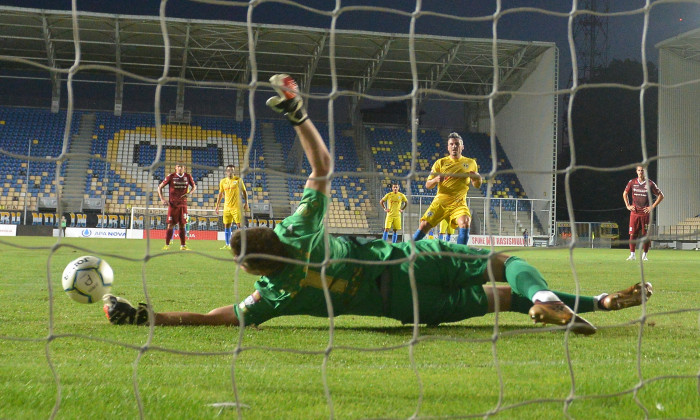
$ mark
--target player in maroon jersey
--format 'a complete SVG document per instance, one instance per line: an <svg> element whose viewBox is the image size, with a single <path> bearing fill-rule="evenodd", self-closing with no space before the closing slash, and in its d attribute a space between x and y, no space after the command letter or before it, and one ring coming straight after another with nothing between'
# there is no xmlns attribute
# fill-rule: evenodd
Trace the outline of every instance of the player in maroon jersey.
<svg viewBox="0 0 700 420"><path fill-rule="evenodd" d="M165 178L158 186L158 192L161 202L168 205L167 220L168 224L166 232L166 244L163 249L168 251L173 234L173 229L176 224L179 226L179 233L181 245L180 250L188 250L186 243L186 233L185 229L187 209L187 196L192 194L197 188L192 176L184 171L184 165L178 162L175 166L175 172L168 175ZM163 188L169 184L169 199L167 203L163 196Z"/></svg>
<svg viewBox="0 0 700 420"><path fill-rule="evenodd" d="M630 212L629 232L630 238L629 244L631 253L627 260L635 260L636 238L647 234L650 216L651 211L658 206L664 198L663 193L653 181L646 178L643 166L636 166L637 178L630 180L627 185L623 193L623 197L626 207ZM642 261L648 261L647 255L650 245L650 241L646 240L643 245ZM650 199L650 194L656 196L656 198L653 204L649 205ZM632 202L630 203L628 196L631 192L632 198Z"/></svg>

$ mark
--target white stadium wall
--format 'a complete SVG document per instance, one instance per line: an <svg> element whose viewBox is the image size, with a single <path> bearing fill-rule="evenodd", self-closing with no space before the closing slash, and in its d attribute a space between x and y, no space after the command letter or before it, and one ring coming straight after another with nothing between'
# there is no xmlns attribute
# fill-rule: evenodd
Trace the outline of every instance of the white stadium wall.
<svg viewBox="0 0 700 420"><path fill-rule="evenodd" d="M556 151L555 138L555 97L554 92L557 73L556 62L556 47L551 47L540 56L536 68L529 76L518 91L522 93L537 93L537 95L514 95L496 116L496 134L517 173L517 175L529 198L551 200L553 179L551 172L555 164Z"/></svg>
<svg viewBox="0 0 700 420"><path fill-rule="evenodd" d="M657 222L659 226L671 226L700 213L700 83L693 83L674 88L662 87L659 91L658 126L658 153L660 157L672 155L684 156L659 159L657 183L664 193L664 201L658 208ZM700 80L700 62L682 57L674 50L661 47L660 52L659 80L661 85L669 86L693 80Z"/></svg>

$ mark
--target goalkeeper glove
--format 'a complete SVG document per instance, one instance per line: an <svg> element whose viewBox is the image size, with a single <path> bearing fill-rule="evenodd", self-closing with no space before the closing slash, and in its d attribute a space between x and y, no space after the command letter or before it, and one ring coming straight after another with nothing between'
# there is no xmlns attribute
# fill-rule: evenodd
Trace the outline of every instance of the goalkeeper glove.
<svg viewBox="0 0 700 420"><path fill-rule="evenodd" d="M278 95L272 97L267 100L266 105L278 113L283 113L292 124L296 126L301 124L309 118L304 108L302 99L299 95L298 86L295 80L287 74L277 74L272 76L269 80Z"/></svg>
<svg viewBox="0 0 700 420"><path fill-rule="evenodd" d="M148 307L145 303L140 303L137 309L130 302L123 298L108 294L103 297L104 304L103 309L107 317L111 323L116 325L129 324L143 325L148 323L149 317L149 312Z"/></svg>

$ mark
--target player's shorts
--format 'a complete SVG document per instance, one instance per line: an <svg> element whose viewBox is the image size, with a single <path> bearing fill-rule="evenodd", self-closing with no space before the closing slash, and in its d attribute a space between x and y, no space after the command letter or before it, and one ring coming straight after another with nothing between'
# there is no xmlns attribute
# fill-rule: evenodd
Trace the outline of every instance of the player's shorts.
<svg viewBox="0 0 700 420"><path fill-rule="evenodd" d="M233 209L224 209L223 214L223 224L227 225L232 223L240 224L241 222L241 213L239 210Z"/></svg>
<svg viewBox="0 0 700 420"><path fill-rule="evenodd" d="M456 322L469 318L482 316L488 313L488 300L482 285L488 282L484 275L488 262L487 256L490 251L437 241L420 241L431 243L431 252L455 252L464 254L465 258L454 258L430 256L415 259L414 270L418 294L419 314L419 323L433 325L449 322ZM410 261L400 264L393 264L388 269L391 275L390 304L384 315L408 324L414 322L413 311L413 300L408 271Z"/></svg>
<svg viewBox="0 0 700 420"><path fill-rule="evenodd" d="M388 214L387 215L385 221L385 229L388 229L399 230L402 228L401 219L401 215L396 216L392 216Z"/></svg>
<svg viewBox="0 0 700 420"><path fill-rule="evenodd" d="M471 213L464 200L462 200L445 205L438 199L435 198L420 220L425 221L435 228L443 219L447 220L453 229L458 226L456 220L460 217L464 215L468 216L471 220Z"/></svg>
<svg viewBox="0 0 700 420"><path fill-rule="evenodd" d="M649 214L632 212L630 213L629 230L629 235L642 236L646 235L649 223Z"/></svg>
<svg viewBox="0 0 700 420"><path fill-rule="evenodd" d="M443 219L440 223L439 229L439 233L442 234L446 234L453 235L455 231L455 228L451 226L451 224L445 219Z"/></svg>
<svg viewBox="0 0 700 420"><path fill-rule="evenodd" d="M182 206L175 206L169 205L167 213L167 223L172 225L177 224L184 227L186 223L187 207L186 205Z"/></svg>

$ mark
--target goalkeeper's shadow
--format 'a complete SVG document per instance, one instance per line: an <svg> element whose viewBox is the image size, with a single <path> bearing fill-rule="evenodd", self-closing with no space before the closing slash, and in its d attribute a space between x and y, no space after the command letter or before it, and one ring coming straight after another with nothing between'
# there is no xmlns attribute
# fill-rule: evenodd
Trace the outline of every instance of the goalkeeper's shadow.
<svg viewBox="0 0 700 420"><path fill-rule="evenodd" d="M418 335L423 337L428 336L449 336L457 338L478 338L482 337L490 339L494 332L494 325L489 325L441 324L443 325L433 326L419 325ZM336 332L350 332L379 334L393 336L400 336L411 337L414 333L414 324L400 324L402 325L384 326L365 326L337 325L332 329ZM498 333L513 333L524 330L524 325L499 324ZM297 326L292 329L322 332L329 331L330 326ZM288 332L291 327L287 326L261 326L260 331L273 330L283 332Z"/></svg>

